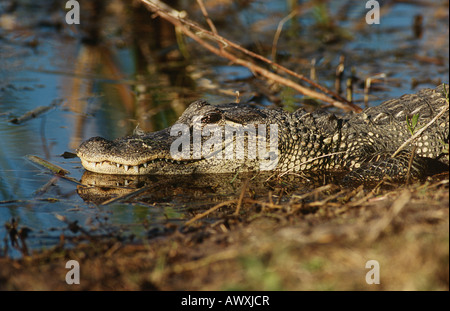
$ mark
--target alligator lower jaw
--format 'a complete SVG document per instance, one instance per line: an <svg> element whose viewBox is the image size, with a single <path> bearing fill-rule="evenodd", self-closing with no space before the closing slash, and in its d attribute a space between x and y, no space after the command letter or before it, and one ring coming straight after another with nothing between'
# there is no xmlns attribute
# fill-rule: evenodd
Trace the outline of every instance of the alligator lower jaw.
<svg viewBox="0 0 450 311"><path fill-rule="evenodd" d="M180 161L169 159L156 159L147 161L140 164L134 165L130 165L104 160L106 161L89 161L85 159L81 158L81 162L84 168L89 171L96 173L104 174L127 175L137 175L156 174L161 171L166 167L171 166L172 168L173 174L186 174L191 173L184 170L186 163L195 162L193 161ZM175 166L179 166L183 165L177 170Z"/></svg>

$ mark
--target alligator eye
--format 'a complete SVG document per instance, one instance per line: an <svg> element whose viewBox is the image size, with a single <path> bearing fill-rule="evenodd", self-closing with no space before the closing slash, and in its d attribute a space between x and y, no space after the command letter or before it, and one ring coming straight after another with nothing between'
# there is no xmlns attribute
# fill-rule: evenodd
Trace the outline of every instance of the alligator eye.
<svg viewBox="0 0 450 311"><path fill-rule="evenodd" d="M220 113L216 112L213 112L206 115L201 119L201 123L206 124L216 123L222 119L222 115Z"/></svg>

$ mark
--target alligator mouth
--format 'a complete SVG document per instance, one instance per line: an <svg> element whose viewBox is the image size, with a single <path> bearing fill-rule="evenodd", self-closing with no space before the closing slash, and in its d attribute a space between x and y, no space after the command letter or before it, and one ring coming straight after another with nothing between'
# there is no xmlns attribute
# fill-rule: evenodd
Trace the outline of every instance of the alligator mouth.
<svg viewBox="0 0 450 311"><path fill-rule="evenodd" d="M172 158L169 151L170 141L176 139L169 136L167 129L144 137L138 136L131 136L124 139L120 139L112 141L99 137L94 137L82 143L77 150L77 155L81 159L81 163L86 170L96 173L105 174L128 175L163 174L185 174L192 170L190 163L201 161L203 159L182 159Z"/></svg>
<svg viewBox="0 0 450 311"><path fill-rule="evenodd" d="M202 160L177 160L165 158L158 158L154 159L138 164L125 164L107 160L101 161L90 161L86 159L81 158L81 162L84 168L92 172L106 174L133 175L140 175L149 174L162 171L165 168L169 169L169 165L173 170L173 166L177 166L179 168L185 168L187 164L197 162Z"/></svg>

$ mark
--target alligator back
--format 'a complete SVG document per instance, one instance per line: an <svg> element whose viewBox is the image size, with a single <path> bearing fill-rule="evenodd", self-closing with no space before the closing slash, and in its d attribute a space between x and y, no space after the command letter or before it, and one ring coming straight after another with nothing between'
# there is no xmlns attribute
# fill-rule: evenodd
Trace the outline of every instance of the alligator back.
<svg viewBox="0 0 450 311"><path fill-rule="evenodd" d="M405 150L412 150L416 145L416 152L419 156L432 158L439 158L448 146L449 136L449 122L448 99L446 93L447 85L442 84L435 89L424 89L415 94L410 94L404 95L399 98L387 101L378 106L365 109L361 114L355 115L349 119L347 126L344 126L344 132L348 132L348 135L355 134L354 142L363 141L366 147L371 145L374 152L393 153L412 135L426 125L427 129L419 136L415 142L405 147ZM444 108L447 111L439 118L433 122L432 121ZM414 125L413 119L417 118L417 124Z"/></svg>

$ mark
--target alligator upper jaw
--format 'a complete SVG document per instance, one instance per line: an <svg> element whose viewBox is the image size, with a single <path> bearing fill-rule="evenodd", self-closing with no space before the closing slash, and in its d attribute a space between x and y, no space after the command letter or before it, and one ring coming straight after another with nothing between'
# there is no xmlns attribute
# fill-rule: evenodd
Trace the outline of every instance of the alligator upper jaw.
<svg viewBox="0 0 450 311"><path fill-rule="evenodd" d="M82 165L86 170L97 173L106 174L129 175L164 174L189 174L193 172L192 163L202 161L201 159L197 160L185 159L176 160L172 158L169 147L171 142L174 138L169 136L166 130L152 133L146 136L131 136L110 141L101 137L94 137L82 143L77 150L77 155L81 160Z"/></svg>

